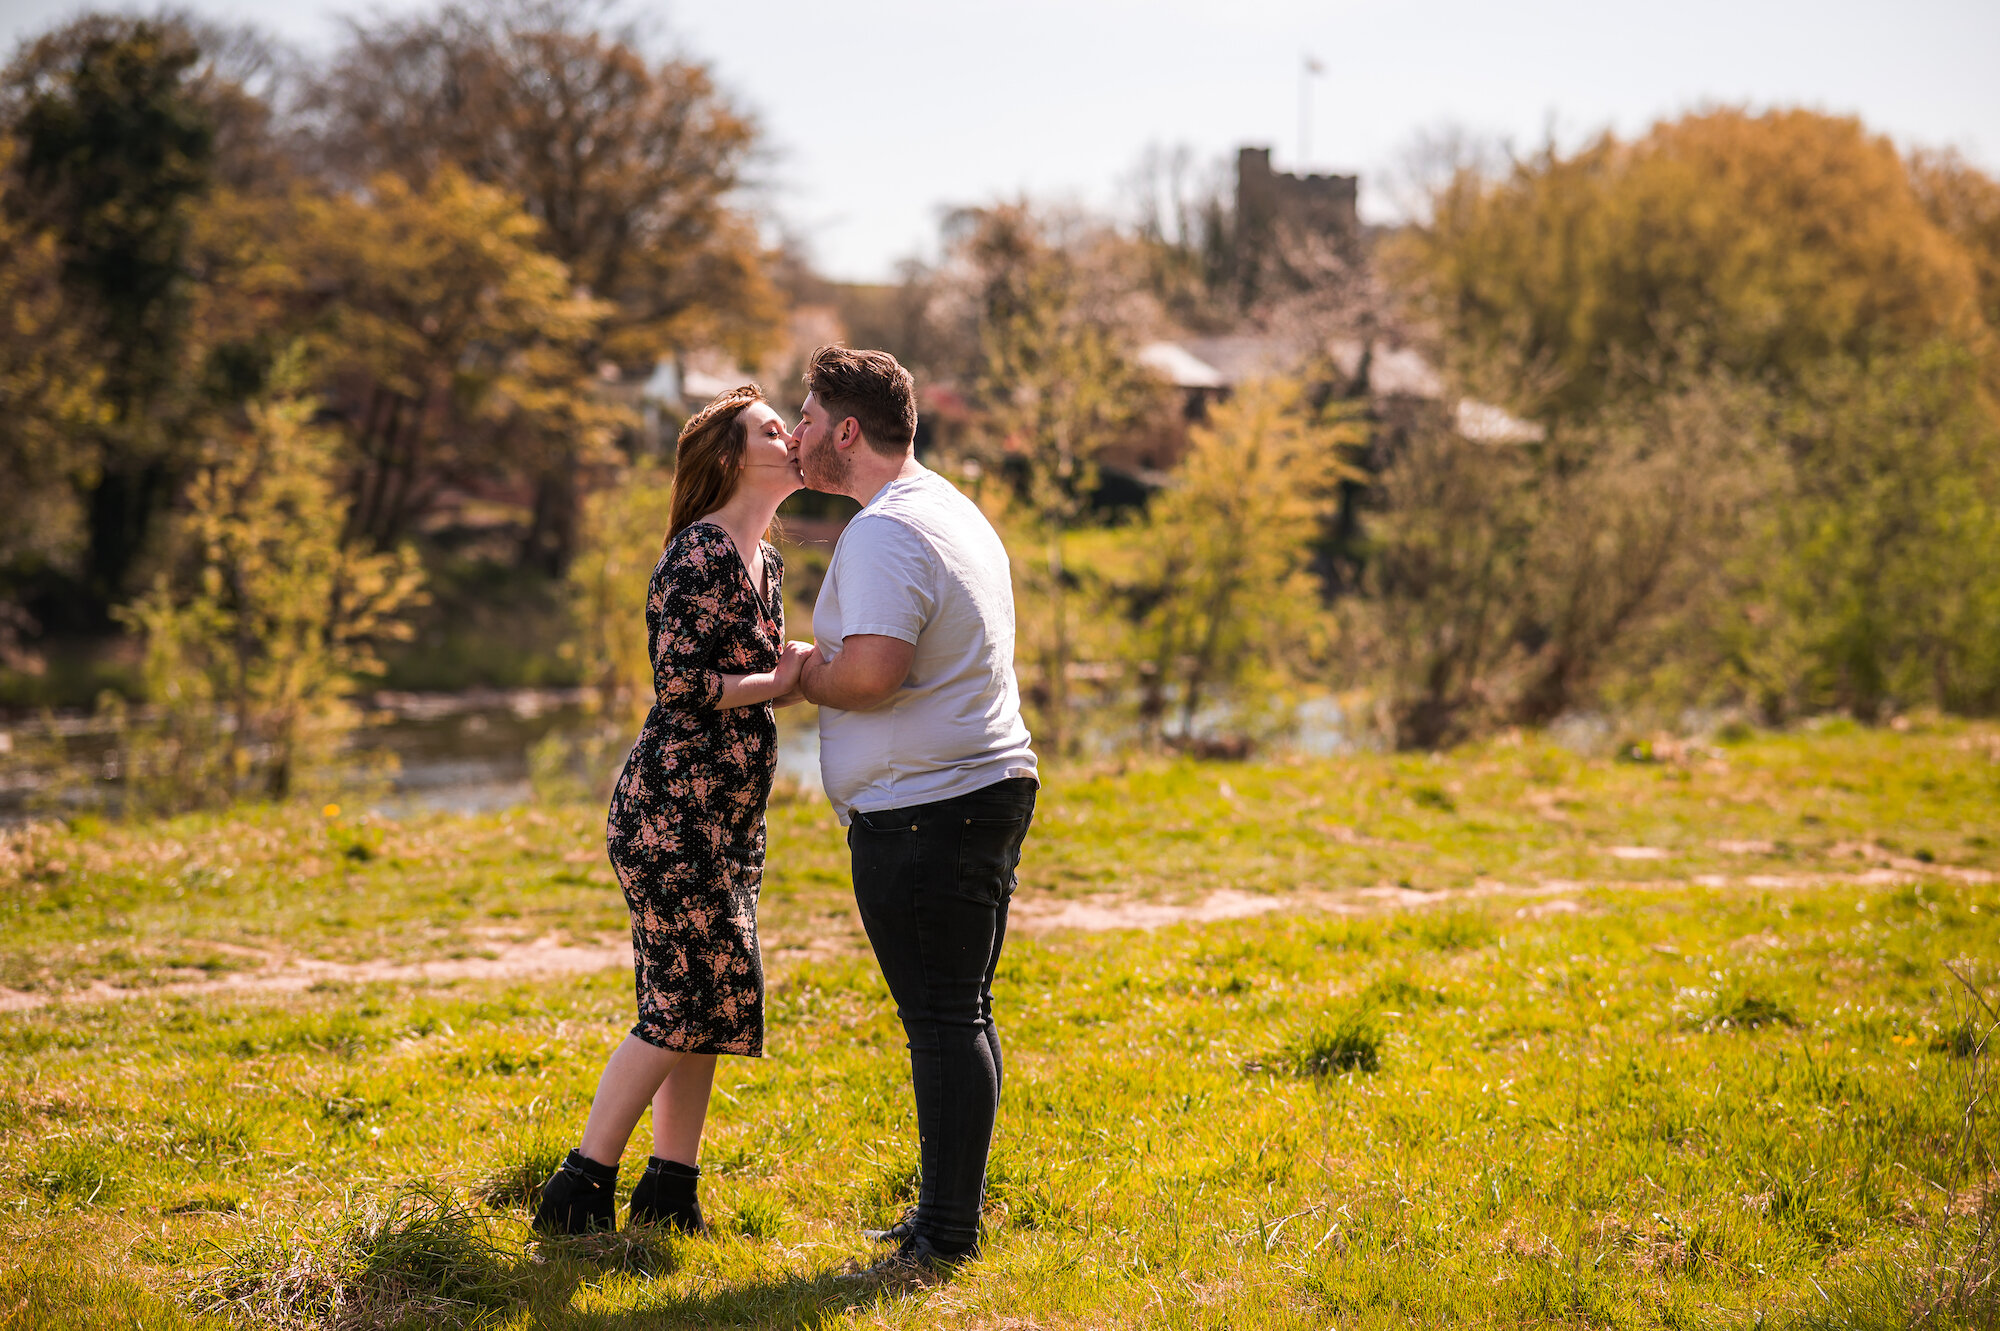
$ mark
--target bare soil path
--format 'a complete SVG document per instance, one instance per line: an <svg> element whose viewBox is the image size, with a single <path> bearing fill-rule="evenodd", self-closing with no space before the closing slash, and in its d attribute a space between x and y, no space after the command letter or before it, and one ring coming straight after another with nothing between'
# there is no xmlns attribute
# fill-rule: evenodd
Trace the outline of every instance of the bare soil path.
<svg viewBox="0 0 2000 1331"><path fill-rule="evenodd" d="M1704 874L1685 879L1605 880L1551 880L1525 885L1482 879L1467 889L1427 892L1392 885L1268 895L1221 889L1193 902L1170 903L1109 894L1067 898L1029 891L1017 896L1009 922L1022 932L1150 930L1181 923L1212 923L1292 910L1358 915L1392 910L1423 909L1494 897L1521 899L1516 915L1533 919L1585 910L1576 898L1592 891L1669 889L1684 886L1761 891L1800 889L1836 883L1882 887L1902 886L1929 878L1982 884L2000 881L2000 874L1887 856L1874 847L1855 847L1853 852L1876 866L1855 872L1726 875ZM411 983L426 984L460 981L507 981L575 975L632 966L630 942L611 935L582 945L551 934L527 942L496 941L475 954L419 963L376 961L343 963L209 944L254 963L241 971L139 987L123 987L101 982L57 996L0 987L0 1013L33 1011L47 1006L153 997L215 997L304 991L321 984ZM809 946L783 945L771 949L779 962L860 947L858 926L850 937L822 939ZM1618 859L1649 859L1618 846L1609 852Z"/></svg>

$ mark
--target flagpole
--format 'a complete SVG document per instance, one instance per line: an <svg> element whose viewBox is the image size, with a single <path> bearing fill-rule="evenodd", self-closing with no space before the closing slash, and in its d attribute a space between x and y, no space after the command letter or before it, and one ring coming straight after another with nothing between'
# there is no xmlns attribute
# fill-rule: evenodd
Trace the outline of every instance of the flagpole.
<svg viewBox="0 0 2000 1331"><path fill-rule="evenodd" d="M1298 165L1301 175L1309 172L1311 157L1311 102L1312 80L1325 70L1318 59L1309 53L1304 53L1301 57L1299 111L1299 141L1300 157Z"/></svg>
<svg viewBox="0 0 2000 1331"><path fill-rule="evenodd" d="M1298 170L1301 175L1309 173L1310 150L1311 58L1302 59L1300 74L1300 158Z"/></svg>

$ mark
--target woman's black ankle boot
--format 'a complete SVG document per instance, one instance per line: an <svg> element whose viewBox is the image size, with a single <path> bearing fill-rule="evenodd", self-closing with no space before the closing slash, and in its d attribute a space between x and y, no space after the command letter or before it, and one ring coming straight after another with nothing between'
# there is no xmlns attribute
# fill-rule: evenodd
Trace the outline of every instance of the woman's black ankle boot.
<svg viewBox="0 0 2000 1331"><path fill-rule="evenodd" d="M697 1196L700 1168L657 1157L651 1157L644 1175L635 1186L631 1198L628 1224L662 1224L685 1233L700 1234L707 1231Z"/></svg>
<svg viewBox="0 0 2000 1331"><path fill-rule="evenodd" d="M564 1162L542 1188L541 1198L533 1219L534 1229L545 1234L580 1234L591 1230L616 1228L615 1201L617 1166L599 1164L573 1149Z"/></svg>

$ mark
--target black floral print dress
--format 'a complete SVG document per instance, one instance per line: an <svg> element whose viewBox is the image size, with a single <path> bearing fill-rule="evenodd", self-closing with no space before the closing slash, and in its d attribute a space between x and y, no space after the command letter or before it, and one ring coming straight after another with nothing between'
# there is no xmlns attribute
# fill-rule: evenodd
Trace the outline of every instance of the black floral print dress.
<svg viewBox="0 0 2000 1331"><path fill-rule="evenodd" d="M761 543L766 586L761 600L729 535L711 521L690 524L673 538L652 574L646 611L657 698L617 783L607 817L607 849L630 908L639 1017L631 1033L649 1044L672 1050L762 1056L763 980L755 920L766 845L764 817L776 763L776 726L770 703L718 710L723 675L762 672L774 668L784 639L781 556L768 542Z"/></svg>

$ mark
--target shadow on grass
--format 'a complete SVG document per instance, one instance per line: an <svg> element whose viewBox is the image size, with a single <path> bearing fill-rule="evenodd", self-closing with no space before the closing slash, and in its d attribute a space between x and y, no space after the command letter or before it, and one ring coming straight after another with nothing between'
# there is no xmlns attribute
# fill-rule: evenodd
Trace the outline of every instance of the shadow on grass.
<svg viewBox="0 0 2000 1331"><path fill-rule="evenodd" d="M341 1219L315 1236L294 1231L289 1238L264 1237L220 1255L220 1262L191 1281L184 1295L197 1314L251 1323L340 1327L344 1331L413 1327L434 1331L527 1319L534 1326L592 1328L754 1325L762 1327L807 1327L877 1300L884 1291L876 1284L845 1279L838 1270L753 1278L729 1285L712 1276L684 1296L659 1287L633 1289L637 1306L622 1310L573 1308L580 1290L616 1273L654 1280L681 1271L696 1239L649 1226L569 1237L532 1239L525 1251L505 1238L506 1218L433 1190L414 1189L345 1209Z"/></svg>
<svg viewBox="0 0 2000 1331"><path fill-rule="evenodd" d="M638 1331L657 1328L749 1326L780 1329L819 1328L840 1315L872 1304L899 1291L868 1282L843 1279L836 1270L768 1278L682 1296L653 1298L631 1310L565 1312L535 1323L587 1331Z"/></svg>

